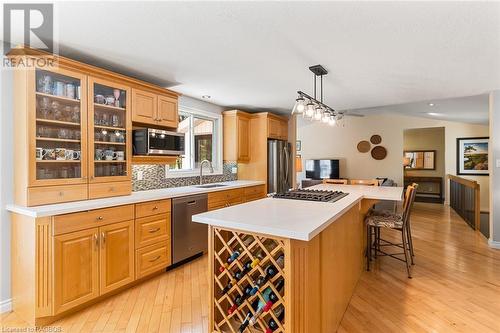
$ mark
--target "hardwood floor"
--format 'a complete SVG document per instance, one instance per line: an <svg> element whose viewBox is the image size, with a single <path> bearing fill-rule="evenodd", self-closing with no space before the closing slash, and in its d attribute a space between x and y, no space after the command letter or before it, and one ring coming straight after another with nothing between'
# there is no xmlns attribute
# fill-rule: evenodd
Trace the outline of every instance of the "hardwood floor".
<svg viewBox="0 0 500 333"><path fill-rule="evenodd" d="M372 271L363 273L338 332L500 332L500 251L489 248L484 237L473 231L448 207L436 204L416 203L412 221L416 258L412 279L407 278L404 264L390 258L380 258L374 262ZM87 309L54 323L52 327L61 327L64 332L207 332L207 297L206 256L189 264L171 271L101 302ZM0 315L0 327L25 327L25 323L18 319L14 313Z"/></svg>

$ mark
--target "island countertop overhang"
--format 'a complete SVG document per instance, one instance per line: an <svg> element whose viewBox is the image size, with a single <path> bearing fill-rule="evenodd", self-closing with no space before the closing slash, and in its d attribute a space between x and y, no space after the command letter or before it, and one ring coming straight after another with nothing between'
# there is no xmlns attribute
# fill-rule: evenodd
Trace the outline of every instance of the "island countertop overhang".
<svg viewBox="0 0 500 333"><path fill-rule="evenodd" d="M403 187L378 187L343 185L318 185L310 188L321 190L339 190L350 194L336 202L330 203L268 198L204 213L193 216L193 221L218 227L236 230L304 241L308 242L363 199L402 201Z"/></svg>

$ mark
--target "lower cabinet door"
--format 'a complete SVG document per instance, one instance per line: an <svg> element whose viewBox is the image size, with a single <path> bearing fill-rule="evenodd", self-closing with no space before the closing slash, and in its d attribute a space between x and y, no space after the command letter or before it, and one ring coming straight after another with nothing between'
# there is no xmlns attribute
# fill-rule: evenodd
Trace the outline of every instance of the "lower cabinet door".
<svg viewBox="0 0 500 333"><path fill-rule="evenodd" d="M100 235L100 293L101 295L134 281L134 220L116 223L105 226L99 228Z"/></svg>
<svg viewBox="0 0 500 333"><path fill-rule="evenodd" d="M98 228L89 229L60 235L54 237L54 309L55 315L99 296L99 257Z"/></svg>

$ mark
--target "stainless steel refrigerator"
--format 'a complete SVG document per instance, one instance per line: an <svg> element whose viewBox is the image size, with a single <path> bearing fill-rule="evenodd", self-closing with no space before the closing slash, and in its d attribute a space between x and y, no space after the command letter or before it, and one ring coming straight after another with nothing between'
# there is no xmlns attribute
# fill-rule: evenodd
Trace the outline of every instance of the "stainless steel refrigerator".
<svg viewBox="0 0 500 333"><path fill-rule="evenodd" d="M291 144L282 140L268 140L268 193L282 193L288 191L291 187L293 168L292 170L291 151Z"/></svg>

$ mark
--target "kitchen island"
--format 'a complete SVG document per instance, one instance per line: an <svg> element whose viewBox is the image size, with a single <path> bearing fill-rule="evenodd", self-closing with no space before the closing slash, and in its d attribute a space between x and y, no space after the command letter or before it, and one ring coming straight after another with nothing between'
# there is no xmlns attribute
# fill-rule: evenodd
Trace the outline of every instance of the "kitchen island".
<svg viewBox="0 0 500 333"><path fill-rule="evenodd" d="M363 220L368 209L379 200L402 201L403 188L394 187L378 187L334 185L318 185L308 189L342 191L350 194L334 202L318 202L268 198L193 216L193 221L209 225L209 242L210 312L209 323L210 331L227 332L238 332L242 324L251 323L245 329L249 332L265 332L269 328L276 332L335 332L341 320L364 266L365 230Z"/></svg>

